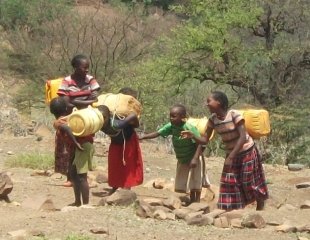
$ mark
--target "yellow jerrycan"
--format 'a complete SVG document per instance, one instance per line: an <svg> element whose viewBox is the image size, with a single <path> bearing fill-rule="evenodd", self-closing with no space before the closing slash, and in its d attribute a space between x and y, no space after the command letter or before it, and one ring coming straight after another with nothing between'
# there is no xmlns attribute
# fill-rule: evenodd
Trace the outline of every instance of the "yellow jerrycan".
<svg viewBox="0 0 310 240"><path fill-rule="evenodd" d="M128 116L131 112L135 113L138 117L140 117L142 109L142 105L141 104L137 99L132 96L119 93L118 94L106 93L107 94L102 94L98 96L98 102L93 103L93 106L96 107L100 105L106 105L109 109L111 113L112 114L116 114L117 116L124 117Z"/></svg>
<svg viewBox="0 0 310 240"><path fill-rule="evenodd" d="M47 80L45 84L45 100L46 104L49 104L53 98L54 98L58 97L57 93L60 86L62 82L63 78L56 78L58 79Z"/></svg>
<svg viewBox="0 0 310 240"><path fill-rule="evenodd" d="M198 130L200 134L200 135L204 135L207 128L208 119L207 117L199 118L195 118L191 117L187 119L187 122L196 127ZM214 131L213 131L209 140L211 140L214 136Z"/></svg>
<svg viewBox="0 0 310 240"><path fill-rule="evenodd" d="M258 139L269 134L271 130L269 116L269 112L263 109L240 109L242 110L237 110L243 117L245 120L245 125L247 132L248 130L249 135L255 139Z"/></svg>
<svg viewBox="0 0 310 240"><path fill-rule="evenodd" d="M69 115L68 120L68 125L72 131L73 135L81 137L90 135L95 133L99 131L102 127L104 123L104 119L100 111L96 108L90 106L87 108L78 110L74 109L73 112Z"/></svg>

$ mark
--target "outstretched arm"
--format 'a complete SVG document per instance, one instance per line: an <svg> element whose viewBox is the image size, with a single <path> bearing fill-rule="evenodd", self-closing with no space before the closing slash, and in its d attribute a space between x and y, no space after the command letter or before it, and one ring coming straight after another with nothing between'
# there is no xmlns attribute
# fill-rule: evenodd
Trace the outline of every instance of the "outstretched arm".
<svg viewBox="0 0 310 240"><path fill-rule="evenodd" d="M148 139L152 139L157 137L161 135L157 132L151 132L153 133L146 134L141 137L139 137L139 140Z"/></svg>
<svg viewBox="0 0 310 240"><path fill-rule="evenodd" d="M196 143L201 144L207 144L209 141L210 137L211 137L213 132L213 128L212 128L208 126L206 132L204 136L195 136L191 131L187 130L188 131L183 131L181 132L181 136L182 138L186 138L193 139Z"/></svg>

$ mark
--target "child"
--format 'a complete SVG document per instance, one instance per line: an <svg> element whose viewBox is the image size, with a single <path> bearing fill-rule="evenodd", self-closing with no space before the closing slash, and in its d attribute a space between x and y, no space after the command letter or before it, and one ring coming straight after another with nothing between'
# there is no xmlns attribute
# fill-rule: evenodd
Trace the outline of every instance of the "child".
<svg viewBox="0 0 310 240"><path fill-rule="evenodd" d="M190 130L194 135L200 136L199 132L196 127L191 125L185 121L186 115L186 109L182 104L177 104L170 108L170 123L168 123L156 132L151 133L147 134L139 139L148 139L155 138L159 136L168 137L166 136L172 135L172 141L174 148L177 160L178 160L177 164L175 184L175 192L187 193L187 185L189 185L190 193L190 202L200 202L201 191L202 185L202 174L201 165L200 161L193 159L197 148L197 144L190 139L185 139L181 138L181 132L185 130Z"/></svg>
<svg viewBox="0 0 310 240"><path fill-rule="evenodd" d="M115 116L111 116L108 107L102 105L97 107L103 114L105 121L104 125L101 130L111 137L111 143L109 147L108 160L108 183L111 188L110 194L114 193L119 188L130 189L135 186L142 184L143 180L143 166L141 150L135 128L139 127L139 121L136 114L132 113L123 119L120 119ZM132 89L128 88L124 88L119 91L121 93L130 95L136 97L137 93Z"/></svg>
<svg viewBox="0 0 310 240"><path fill-rule="evenodd" d="M64 78L60 87L57 93L60 96L68 100L71 107L75 107L79 109L85 108L97 101L97 97L100 87L95 78L89 75L88 76L89 66L89 61L87 57L83 55L77 55L72 58L71 64L74 69L73 74ZM94 135L92 135L81 137L76 137L77 142L79 143L84 150L76 148L75 151L75 155L71 170L71 174L74 184L75 201L72 205L77 206L85 205L89 204L89 187L87 179L87 174L88 170L91 170L91 164L94 151L93 141ZM81 200L81 195L82 197L82 203Z"/></svg>
<svg viewBox="0 0 310 240"><path fill-rule="evenodd" d="M73 74L64 78L60 87L57 93L60 96L67 96L71 104L79 109L84 108L93 103L97 101L98 92L100 89L100 87L96 80L93 76L88 75L89 67L89 61L87 57L83 55L75 55L71 61L71 64L74 69Z"/></svg>
<svg viewBox="0 0 310 240"><path fill-rule="evenodd" d="M228 100L226 95L222 92L218 91L214 91L207 99L207 106L211 114L208 124L205 136L198 137L189 131L182 132L182 137L187 138L192 138L197 142L201 144L207 144L213 129L220 135L225 146L226 156L222 173L220 187L220 191L218 203L218 208L226 210L231 210L243 208L256 200L257 204L257 210L263 210L264 206L264 202L268 197L268 192L261 160L257 149L253 140L246 131L243 117L236 110L228 110ZM197 149L196 155L199 153Z"/></svg>
<svg viewBox="0 0 310 240"><path fill-rule="evenodd" d="M66 116L69 114L67 104L65 98L58 97L51 100L50 106L50 112L54 115L56 119L53 125L56 130L55 139L55 172L67 175L67 182L63 184L66 187L71 187L72 185L70 173L70 169L74 158L75 146L82 148L76 140L67 124Z"/></svg>

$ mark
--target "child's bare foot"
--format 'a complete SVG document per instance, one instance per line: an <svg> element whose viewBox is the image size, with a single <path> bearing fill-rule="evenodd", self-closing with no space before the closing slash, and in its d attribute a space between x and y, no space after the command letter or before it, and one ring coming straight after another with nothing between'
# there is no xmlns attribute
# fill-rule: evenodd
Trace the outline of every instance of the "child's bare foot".
<svg viewBox="0 0 310 240"><path fill-rule="evenodd" d="M264 206L265 206L264 200L260 200L262 199L258 200L257 199L257 204L256 209L257 211L261 211L264 210Z"/></svg>
<svg viewBox="0 0 310 240"><path fill-rule="evenodd" d="M66 187L72 187L73 185L71 181L68 181L64 183L63 186Z"/></svg>
<svg viewBox="0 0 310 240"><path fill-rule="evenodd" d="M79 203L73 202L75 203L68 204L68 206L79 207L83 204Z"/></svg>

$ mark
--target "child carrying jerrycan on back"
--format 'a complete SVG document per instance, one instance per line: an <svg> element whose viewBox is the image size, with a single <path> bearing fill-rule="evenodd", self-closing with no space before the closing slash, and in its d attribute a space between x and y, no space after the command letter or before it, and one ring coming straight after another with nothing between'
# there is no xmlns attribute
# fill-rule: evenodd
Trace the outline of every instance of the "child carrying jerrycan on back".
<svg viewBox="0 0 310 240"><path fill-rule="evenodd" d="M240 209L251 203L256 201L257 205L256 210L263 210L264 206L264 202L268 197L268 192L261 158L252 137L248 133L245 126L245 121L242 115L237 111L232 109L228 109L228 99L225 93L218 91L214 91L208 96L206 104L209 110L212 115L208 121L207 129L205 135L201 137L197 136L194 131L183 131L181 134L183 138L195 140L198 144L207 144L212 134L213 130L220 135L225 146L226 156L220 182L220 190L218 204L218 208L228 210ZM197 151L196 156L200 153Z"/></svg>

